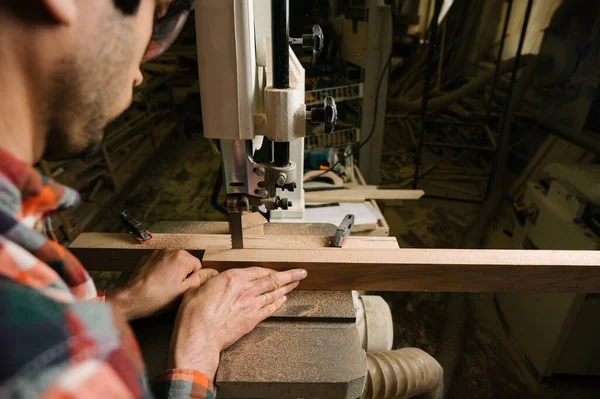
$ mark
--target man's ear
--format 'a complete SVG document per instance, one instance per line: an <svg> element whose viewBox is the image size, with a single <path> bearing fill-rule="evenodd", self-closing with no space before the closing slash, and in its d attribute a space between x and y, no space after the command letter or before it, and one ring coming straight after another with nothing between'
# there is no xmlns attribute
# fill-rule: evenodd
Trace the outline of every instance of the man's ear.
<svg viewBox="0 0 600 399"><path fill-rule="evenodd" d="M41 2L46 8L52 17L58 22L65 25L69 25L73 24L76 18L77 14L77 0L41 0Z"/></svg>

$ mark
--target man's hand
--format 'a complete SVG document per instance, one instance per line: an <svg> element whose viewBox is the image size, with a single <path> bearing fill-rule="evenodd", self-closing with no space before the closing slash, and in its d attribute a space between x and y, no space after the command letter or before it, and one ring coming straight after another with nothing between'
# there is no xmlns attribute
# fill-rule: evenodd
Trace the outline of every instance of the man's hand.
<svg viewBox="0 0 600 399"><path fill-rule="evenodd" d="M215 276L199 287L186 291L178 312L172 337L169 363L172 368L196 369L213 379L218 366L220 353L254 328L257 324L273 314L286 300L286 294L293 290L307 274L306 270L298 269L281 272L263 268L254 267L243 269L231 269Z"/></svg>
<svg viewBox="0 0 600 399"><path fill-rule="evenodd" d="M188 289L197 287L218 273L214 270L201 268L200 260L183 250L160 250L152 253L147 259L143 259L135 270L134 274L125 286L109 292L106 299L120 309L128 320L133 320L153 315L166 308L183 294Z"/></svg>

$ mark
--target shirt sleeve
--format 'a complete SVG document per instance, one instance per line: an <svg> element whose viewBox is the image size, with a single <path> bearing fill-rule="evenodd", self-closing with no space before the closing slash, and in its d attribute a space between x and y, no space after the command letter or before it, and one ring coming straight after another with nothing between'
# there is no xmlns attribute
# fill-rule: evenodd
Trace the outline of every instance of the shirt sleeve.
<svg viewBox="0 0 600 399"><path fill-rule="evenodd" d="M165 371L154 378L151 385L151 389L153 396L157 399L214 399L214 387L212 381L205 375L198 371L190 369L171 369ZM98 295L95 301L100 302L106 302L106 297L107 291L98 291Z"/></svg>
<svg viewBox="0 0 600 399"><path fill-rule="evenodd" d="M214 389L212 381L205 375L199 371L188 369L171 369L159 374L153 381L149 390L145 384L146 378L141 378L144 393L143 397L146 397L150 390L155 399L214 399ZM141 360L141 355L140 351L127 322L115 308L111 306L115 314L116 326L118 331L122 331L121 335L124 348L132 355L139 355ZM106 297L106 291L98 293L98 300L103 301ZM134 360L132 363L134 369L140 370L136 365L138 360Z"/></svg>
<svg viewBox="0 0 600 399"><path fill-rule="evenodd" d="M93 301L105 303L106 301L107 291L105 290L101 291L98 291L96 297L92 299Z"/></svg>
<svg viewBox="0 0 600 399"><path fill-rule="evenodd" d="M214 387L212 381L205 375L195 370L187 369L172 369L164 372L157 376L152 382L152 388L155 398L160 399L164 398L189 399L214 399Z"/></svg>
<svg viewBox="0 0 600 399"><path fill-rule="evenodd" d="M0 397L45 397L50 398L67 397L75 399L93 397L119 397L169 399L214 399L213 386L208 377L194 370L168 370L157 377L153 391L148 383L140 349L127 322L120 312L107 304L94 301L58 302L36 290L23 286L0 275L0 333L3 348L11 351L0 357Z"/></svg>

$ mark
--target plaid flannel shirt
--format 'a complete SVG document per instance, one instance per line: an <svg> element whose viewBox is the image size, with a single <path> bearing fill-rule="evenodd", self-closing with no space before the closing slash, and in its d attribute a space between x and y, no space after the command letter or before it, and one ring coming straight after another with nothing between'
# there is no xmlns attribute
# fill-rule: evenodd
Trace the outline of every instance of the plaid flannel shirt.
<svg viewBox="0 0 600 399"><path fill-rule="evenodd" d="M145 375L144 367L139 348L125 319L119 312L98 298L95 286L84 268L70 252L44 234L46 220L51 213L70 208L78 202L79 196L75 191L60 185L36 172L33 168L0 148L0 344L0 398L16 397L21 398L145 398L152 397ZM157 398L213 398L213 386L209 378L194 370L175 369L166 371L154 379L151 390Z"/></svg>

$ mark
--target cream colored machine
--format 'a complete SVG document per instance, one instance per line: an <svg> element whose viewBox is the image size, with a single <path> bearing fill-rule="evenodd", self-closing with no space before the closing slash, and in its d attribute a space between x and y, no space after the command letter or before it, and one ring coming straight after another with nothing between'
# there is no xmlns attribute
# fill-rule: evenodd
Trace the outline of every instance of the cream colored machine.
<svg viewBox="0 0 600 399"><path fill-rule="evenodd" d="M270 211L275 218L283 210L288 218L302 218L304 207L302 184L304 140L307 121L325 124L326 130L333 130L338 115L332 98L327 98L323 107L307 111L304 103L305 81L304 69L290 48L290 43L299 44L317 53L322 49L323 35L318 27L300 39L290 39L288 0L196 0L196 21L200 86L205 137L216 141L222 157L233 248L243 248L241 214L252 207ZM261 162L255 161L255 151L264 146L267 157Z"/></svg>

